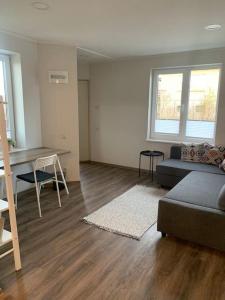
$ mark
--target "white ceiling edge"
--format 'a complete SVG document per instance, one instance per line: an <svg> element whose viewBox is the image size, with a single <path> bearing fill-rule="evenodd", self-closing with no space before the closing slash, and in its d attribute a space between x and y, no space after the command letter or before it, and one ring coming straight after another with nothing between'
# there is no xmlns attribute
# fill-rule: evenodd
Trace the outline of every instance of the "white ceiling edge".
<svg viewBox="0 0 225 300"><path fill-rule="evenodd" d="M195 48L191 49L185 48L173 49L169 51L155 51L151 53L147 54L139 55L133 56L135 55L129 56L119 57L113 60L120 62L118 61L140 60L153 56L168 55L174 55L180 53L184 53L202 51L211 51L215 50L224 49L225 51L225 45L213 45L213 47L207 47Z"/></svg>
<svg viewBox="0 0 225 300"><path fill-rule="evenodd" d="M0 29L0 33L8 35L14 37L38 44L44 44L75 47L76 49L90 54L90 60L83 60L79 59L78 54L77 56L78 62L81 63L96 64L101 63L114 62L125 61L136 60L140 60L145 59L152 56L165 55L173 55L173 54L189 52L209 50L209 51L215 49L225 49L225 45L213 45L213 47L207 47L207 46L200 48L191 49L191 50L186 48L172 49L168 52L169 51L158 51L156 50L150 53L141 55L137 55L116 57L112 57L96 51L94 50L79 46L74 43L65 42L54 40L47 40L35 39L29 36L18 33L1 28ZM93 59L92 61L92 56L98 57L100 59Z"/></svg>
<svg viewBox="0 0 225 300"><path fill-rule="evenodd" d="M28 36L18 33L11 31L9 31L3 28L0 28L0 33L8 35L14 37L25 40L31 42L36 43L39 42L35 39L29 36Z"/></svg>
<svg viewBox="0 0 225 300"><path fill-rule="evenodd" d="M154 56L171 55L175 55L181 53L199 52L204 51L208 51L221 50L225 51L225 45L217 44L219 45L213 45L213 47L207 47L207 46L199 48L191 49L185 48L173 49L169 51L156 51L148 54L127 56L118 57L114 58L111 59L111 62L119 62L137 60L142 60L147 59ZM104 63L110 62L109 61L104 60L101 61L91 62L91 64Z"/></svg>
<svg viewBox="0 0 225 300"><path fill-rule="evenodd" d="M109 59L113 59L113 57L109 56L93 50L81 47L78 46L77 49L78 49L85 52L95 55L105 58Z"/></svg>
<svg viewBox="0 0 225 300"><path fill-rule="evenodd" d="M20 39L26 40L26 41L38 44L42 44L57 45L74 47L78 50L84 51L85 53L89 53L92 55L94 55L102 58L103 59L110 60L114 58L99 52L79 46L74 43L65 42L54 40L56 41L50 40L35 39L29 36L18 33L11 31L9 31L3 28L0 28L0 33L14 37Z"/></svg>
<svg viewBox="0 0 225 300"><path fill-rule="evenodd" d="M81 47L77 47L77 60L79 64L86 64L97 63L105 61L112 61L113 59L113 57L103 54L99 52L94 51L91 49L89 49Z"/></svg>

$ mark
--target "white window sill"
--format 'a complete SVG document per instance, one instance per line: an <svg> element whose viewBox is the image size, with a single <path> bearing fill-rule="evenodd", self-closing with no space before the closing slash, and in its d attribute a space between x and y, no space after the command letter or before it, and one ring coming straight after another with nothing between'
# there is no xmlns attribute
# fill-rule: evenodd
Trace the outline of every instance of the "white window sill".
<svg viewBox="0 0 225 300"><path fill-rule="evenodd" d="M14 148L9 150L9 154L11 154L19 152L26 150L26 148ZM4 159L3 158L3 155L2 148L0 148L0 160Z"/></svg>
<svg viewBox="0 0 225 300"><path fill-rule="evenodd" d="M186 142L174 141L164 140L150 139L146 139L146 142L153 142L158 143L173 144L177 144L188 143Z"/></svg>
<svg viewBox="0 0 225 300"><path fill-rule="evenodd" d="M211 144L211 145L215 145L215 143L216 142L207 140L195 141L178 141L162 140L158 139L160 140L154 139L146 139L146 142L162 143L167 144L175 144L179 145L184 144L192 144L197 145L205 142Z"/></svg>
<svg viewBox="0 0 225 300"><path fill-rule="evenodd" d="M13 148L11 149L10 149L9 153L19 152L22 151L26 150L26 148Z"/></svg>

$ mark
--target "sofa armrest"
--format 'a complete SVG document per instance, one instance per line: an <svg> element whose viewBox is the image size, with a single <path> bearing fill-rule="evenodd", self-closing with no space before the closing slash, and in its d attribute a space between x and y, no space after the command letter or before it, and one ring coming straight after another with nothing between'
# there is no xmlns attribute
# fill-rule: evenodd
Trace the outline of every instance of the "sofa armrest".
<svg viewBox="0 0 225 300"><path fill-rule="evenodd" d="M225 251L225 240L224 236L225 220L225 212L223 211L183 202L167 198L164 198L159 201L158 215L157 226L157 230L165 234L171 235L181 239L196 243L223 251Z"/></svg>

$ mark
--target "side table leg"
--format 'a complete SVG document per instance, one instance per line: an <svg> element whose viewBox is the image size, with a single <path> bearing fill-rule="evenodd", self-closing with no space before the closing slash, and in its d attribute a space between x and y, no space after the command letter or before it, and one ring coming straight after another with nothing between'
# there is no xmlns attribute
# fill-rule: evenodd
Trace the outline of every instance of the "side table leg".
<svg viewBox="0 0 225 300"><path fill-rule="evenodd" d="M139 156L139 178L141 175L141 153Z"/></svg>
<svg viewBox="0 0 225 300"><path fill-rule="evenodd" d="M151 173L151 168L152 158L153 157L149 156L149 176Z"/></svg>
<svg viewBox="0 0 225 300"><path fill-rule="evenodd" d="M151 171L152 175L151 173L152 177L152 183L154 179L154 157L152 157L152 162Z"/></svg>

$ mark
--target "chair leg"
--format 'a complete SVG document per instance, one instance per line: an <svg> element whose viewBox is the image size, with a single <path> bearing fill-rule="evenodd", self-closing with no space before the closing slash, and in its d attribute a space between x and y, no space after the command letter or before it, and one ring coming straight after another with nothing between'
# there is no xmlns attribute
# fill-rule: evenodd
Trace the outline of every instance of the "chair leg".
<svg viewBox="0 0 225 300"><path fill-rule="evenodd" d="M57 189L58 199L59 207L63 206L61 204L60 191L59 193L58 179L55 165L54 165L55 179Z"/></svg>
<svg viewBox="0 0 225 300"><path fill-rule="evenodd" d="M58 164L60 171L63 182L66 190L66 193L69 194L69 192L65 178L63 173L59 159L58 160Z"/></svg>
<svg viewBox="0 0 225 300"><path fill-rule="evenodd" d="M42 217L42 215L40 203L40 188L38 183L37 182L36 180L35 184L36 188L37 200L38 204L39 216Z"/></svg>

